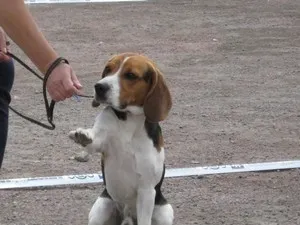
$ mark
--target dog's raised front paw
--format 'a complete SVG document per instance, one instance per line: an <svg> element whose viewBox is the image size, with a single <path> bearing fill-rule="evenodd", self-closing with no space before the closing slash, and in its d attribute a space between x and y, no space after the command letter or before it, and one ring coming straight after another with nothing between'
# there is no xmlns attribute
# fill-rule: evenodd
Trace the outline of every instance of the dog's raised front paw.
<svg viewBox="0 0 300 225"><path fill-rule="evenodd" d="M69 138L73 140L77 143L83 146L83 147L87 146L87 145L92 143L92 137L89 131L89 130L84 129L80 128L77 128L77 129L70 132L68 136L69 136Z"/></svg>

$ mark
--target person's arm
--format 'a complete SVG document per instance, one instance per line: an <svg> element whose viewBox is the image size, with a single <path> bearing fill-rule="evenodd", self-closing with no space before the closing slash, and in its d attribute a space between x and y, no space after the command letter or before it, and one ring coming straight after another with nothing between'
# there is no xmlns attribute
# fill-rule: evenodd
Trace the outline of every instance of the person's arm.
<svg viewBox="0 0 300 225"><path fill-rule="evenodd" d="M11 39L18 45L38 68L44 75L51 64L58 56L39 29L23 0L0 0L0 25ZM61 64L54 69L49 78L47 84L47 89L52 99L59 101L72 96L74 94L82 87L71 67L66 64Z"/></svg>
<svg viewBox="0 0 300 225"><path fill-rule="evenodd" d="M41 33L24 2L24 0L0 0L0 26L5 30L8 35L25 53L39 69L43 74L46 72L49 66L58 56L51 46L50 46L42 33Z"/></svg>

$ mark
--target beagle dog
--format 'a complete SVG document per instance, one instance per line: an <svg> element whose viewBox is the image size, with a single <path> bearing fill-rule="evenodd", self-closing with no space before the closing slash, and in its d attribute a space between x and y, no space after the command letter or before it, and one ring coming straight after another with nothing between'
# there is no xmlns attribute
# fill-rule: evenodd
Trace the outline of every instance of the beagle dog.
<svg viewBox="0 0 300 225"><path fill-rule="evenodd" d="M103 103L107 105L98 115L92 128L87 129L79 128L69 133L69 137L77 143L85 147L90 151L97 151L102 153L101 162L103 178L105 188L92 207L89 214L89 225L173 225L173 209L162 194L161 189L165 173L163 139L159 122L166 118L172 106L171 95L162 74L154 63L145 56L133 53L124 53L112 57L107 63L100 79L94 86L95 95L91 106L96 107Z"/></svg>

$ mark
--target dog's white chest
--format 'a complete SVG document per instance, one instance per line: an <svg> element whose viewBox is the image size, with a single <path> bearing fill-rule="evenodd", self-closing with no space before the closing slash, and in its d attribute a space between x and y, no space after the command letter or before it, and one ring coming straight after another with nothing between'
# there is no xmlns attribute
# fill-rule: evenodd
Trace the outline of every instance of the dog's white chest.
<svg viewBox="0 0 300 225"><path fill-rule="evenodd" d="M138 178L137 167L135 157L135 155L128 151L129 152L123 152L126 154L114 155L108 155L105 160L105 165L104 170L105 168L106 187L109 193L114 200L123 203L130 204L134 204L136 197L136 193L138 186Z"/></svg>
<svg viewBox="0 0 300 225"><path fill-rule="evenodd" d="M145 184L154 185L159 182L162 172L162 168L160 165L157 169L157 154L156 150L152 145L151 140L145 137L145 140L141 141L142 137L136 138L129 143L125 143L124 140L120 140L116 139L107 141L111 142L107 146L107 154L105 160L105 166L106 186L109 193L114 200L128 204L135 204L138 187Z"/></svg>
<svg viewBox="0 0 300 225"><path fill-rule="evenodd" d="M139 188L146 187L154 187L160 180L163 172L164 150L159 151L154 147L153 142L148 136L145 130L144 126L137 126L136 121L131 121L129 117L126 121L118 121L118 129L114 131L118 133L108 133L103 143L104 155L104 170L107 190L111 197L116 201L126 205L130 205L134 206L136 203L137 192Z"/></svg>

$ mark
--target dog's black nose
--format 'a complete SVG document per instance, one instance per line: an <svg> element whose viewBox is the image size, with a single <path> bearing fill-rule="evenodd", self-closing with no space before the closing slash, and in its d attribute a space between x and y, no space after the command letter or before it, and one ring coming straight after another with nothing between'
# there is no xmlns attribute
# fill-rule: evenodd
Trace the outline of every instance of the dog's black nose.
<svg viewBox="0 0 300 225"><path fill-rule="evenodd" d="M98 97L99 96L101 98L105 98L105 95L109 89L109 86L106 84L97 83L96 85L95 83L95 91Z"/></svg>

